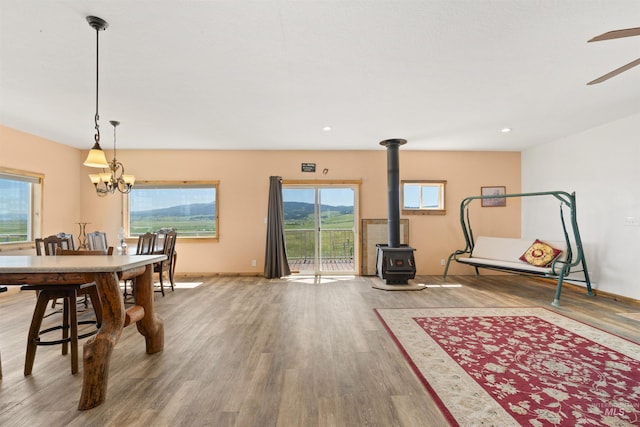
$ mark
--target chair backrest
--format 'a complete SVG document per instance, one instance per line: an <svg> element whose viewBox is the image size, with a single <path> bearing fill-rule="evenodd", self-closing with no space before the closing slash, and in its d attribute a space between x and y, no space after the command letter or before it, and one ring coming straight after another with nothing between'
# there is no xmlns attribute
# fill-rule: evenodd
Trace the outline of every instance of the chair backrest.
<svg viewBox="0 0 640 427"><path fill-rule="evenodd" d="M63 239L68 239L70 243L70 249L75 250L76 248L73 234L69 233L61 232L59 233L57 233L56 236Z"/></svg>
<svg viewBox="0 0 640 427"><path fill-rule="evenodd" d="M165 243L166 235L170 232L176 232L176 228L175 227L171 227L169 228L162 228L155 232L157 237L156 238L155 249L156 247L156 252L164 252Z"/></svg>
<svg viewBox="0 0 640 427"><path fill-rule="evenodd" d="M177 231L170 231L165 234L163 254L167 255L169 261L171 262L173 255L175 251L175 246L177 238Z"/></svg>
<svg viewBox="0 0 640 427"><path fill-rule="evenodd" d="M38 256L46 255L51 256L55 256L57 248L59 247L66 250L74 250L73 244L71 239L67 238L62 238L54 235L43 238L39 238L35 239L36 247L36 252Z"/></svg>
<svg viewBox="0 0 640 427"><path fill-rule="evenodd" d="M154 253L155 249L156 237L156 233L146 233L139 236L138 241L136 252L137 255L146 255Z"/></svg>
<svg viewBox="0 0 640 427"><path fill-rule="evenodd" d="M167 260L160 263L160 268L163 270L167 270L172 271L173 267L174 260L175 246L177 239L177 231L170 231L165 234L164 242L164 246L162 249L162 253L167 256ZM157 254L160 251L156 251Z"/></svg>
<svg viewBox="0 0 640 427"><path fill-rule="evenodd" d="M59 247L56 250L56 255L112 255L114 248L111 246L106 249L100 250L75 250L63 249Z"/></svg>
<svg viewBox="0 0 640 427"><path fill-rule="evenodd" d="M100 250L107 249L108 245L106 232L95 231L87 234L87 242L89 250Z"/></svg>

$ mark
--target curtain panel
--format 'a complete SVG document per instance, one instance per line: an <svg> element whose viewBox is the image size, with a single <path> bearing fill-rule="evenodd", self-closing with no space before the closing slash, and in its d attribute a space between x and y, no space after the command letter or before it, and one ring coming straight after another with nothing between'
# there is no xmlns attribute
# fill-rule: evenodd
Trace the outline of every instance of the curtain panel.
<svg viewBox="0 0 640 427"><path fill-rule="evenodd" d="M278 176L270 176L270 181L268 207L267 225L266 246L264 272L264 277L269 278L279 278L291 274L286 254L284 232L284 212L282 192L282 179Z"/></svg>

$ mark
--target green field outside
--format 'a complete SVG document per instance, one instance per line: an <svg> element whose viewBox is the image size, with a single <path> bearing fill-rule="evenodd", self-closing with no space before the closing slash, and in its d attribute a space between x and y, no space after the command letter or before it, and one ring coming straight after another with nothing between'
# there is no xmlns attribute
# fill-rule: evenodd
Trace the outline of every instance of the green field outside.
<svg viewBox="0 0 640 427"><path fill-rule="evenodd" d="M353 214L337 214L333 212L325 213L321 218L321 229L353 229L354 219ZM309 215L307 218L300 220L301 219L291 220L285 220L285 230L300 229L313 229L315 228L313 215Z"/></svg>
<svg viewBox="0 0 640 427"><path fill-rule="evenodd" d="M0 242L18 242L27 240L27 236L28 224L26 220L5 220L0 225Z"/></svg>
<svg viewBox="0 0 640 427"><path fill-rule="evenodd" d="M153 232L162 228L175 227L180 237L216 237L215 223L210 219L206 220L201 218L193 219L182 217L154 217L146 219L133 221L130 225L130 230L131 236L135 236L143 234L147 232Z"/></svg>

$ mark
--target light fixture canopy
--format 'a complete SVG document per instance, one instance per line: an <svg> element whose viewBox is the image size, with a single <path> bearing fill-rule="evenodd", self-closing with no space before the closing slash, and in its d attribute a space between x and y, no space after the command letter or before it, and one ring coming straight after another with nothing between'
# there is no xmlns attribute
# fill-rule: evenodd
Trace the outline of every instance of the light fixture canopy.
<svg viewBox="0 0 640 427"><path fill-rule="evenodd" d="M108 194L112 194L117 190L121 193L130 193L136 178L132 175L124 175L124 165L116 159L116 128L120 123L116 121L110 121L114 129L114 156L112 160L108 162L105 154L100 145L99 110L99 32L107 29L108 23L99 17L91 16L86 17L89 24L96 32L96 110L94 118L95 127L94 144L89 152L84 164L85 166L103 169L103 173L89 174L89 178L94 185L98 195L102 197ZM110 172L105 172L104 169L110 169Z"/></svg>

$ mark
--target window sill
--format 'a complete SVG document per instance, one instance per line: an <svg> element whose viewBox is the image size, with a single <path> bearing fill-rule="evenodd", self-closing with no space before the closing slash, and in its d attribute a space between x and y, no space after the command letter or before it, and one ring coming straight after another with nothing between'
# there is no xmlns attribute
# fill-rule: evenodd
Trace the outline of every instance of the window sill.
<svg viewBox="0 0 640 427"><path fill-rule="evenodd" d="M401 211L403 215L446 215L446 210L408 210L402 209L402 211Z"/></svg>
<svg viewBox="0 0 640 427"><path fill-rule="evenodd" d="M30 250L35 249L35 242L18 242L16 243L6 243L0 244L0 252L11 252L25 250Z"/></svg>

